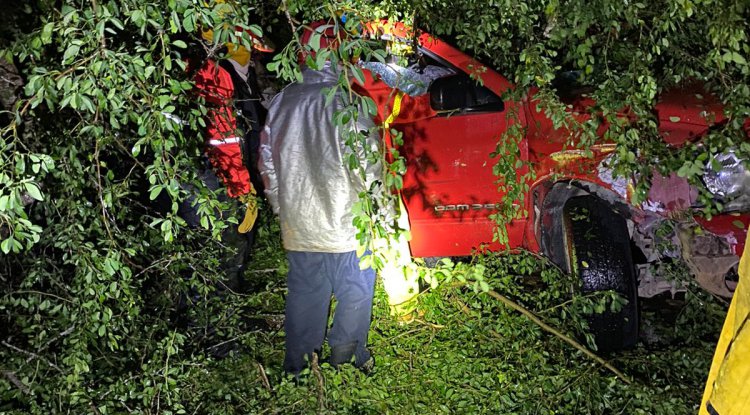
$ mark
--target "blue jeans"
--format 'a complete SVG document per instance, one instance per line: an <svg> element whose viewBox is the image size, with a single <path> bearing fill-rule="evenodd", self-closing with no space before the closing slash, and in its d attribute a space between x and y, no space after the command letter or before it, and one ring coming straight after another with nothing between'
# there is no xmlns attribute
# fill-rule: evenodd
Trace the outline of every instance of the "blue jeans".
<svg viewBox="0 0 750 415"><path fill-rule="evenodd" d="M343 253L322 253L287 251L289 265L285 328L286 336L286 352L284 368L287 372L298 374L306 365L306 360L315 352L320 351L325 337L332 293L337 300L332 327L328 335L332 364L346 362L355 356L355 365L360 366L369 360L370 354L366 347L371 317L375 277L375 272L371 268L359 270L359 259L354 251Z"/></svg>

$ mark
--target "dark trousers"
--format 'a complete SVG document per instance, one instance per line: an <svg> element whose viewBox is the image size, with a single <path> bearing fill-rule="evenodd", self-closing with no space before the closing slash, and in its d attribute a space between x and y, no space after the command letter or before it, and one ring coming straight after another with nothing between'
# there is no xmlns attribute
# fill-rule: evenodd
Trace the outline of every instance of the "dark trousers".
<svg viewBox="0 0 750 415"><path fill-rule="evenodd" d="M222 241L227 247L227 254L221 264L221 268L225 275L216 287L221 291L228 288L233 291L242 290L244 283L243 275L250 256L260 219L259 217L254 226L249 232L242 234L238 232L237 225L229 224L222 234ZM188 225L195 228L200 227L200 216L198 212L198 207L195 203L198 196L191 195L181 202L178 208L178 215L185 220ZM208 160L204 160L204 168L199 172L199 176L204 185L208 188L215 191L222 187L222 183L209 164ZM244 209L239 202L230 199L223 193L219 199L224 202L229 202L232 206L229 211L218 212L223 219L233 216L240 222L244 213ZM197 190L191 185L184 185L185 190L197 194Z"/></svg>
<svg viewBox="0 0 750 415"><path fill-rule="evenodd" d="M284 368L289 373L299 373L306 365L305 359L321 349L325 336L332 293L337 300L332 327L328 335L332 364L348 362L354 355L356 365L363 365L371 356L366 347L370 324L375 277L375 272L371 268L359 270L359 259L354 251L343 253L318 253L287 251L289 265L285 328L286 336L286 352Z"/></svg>

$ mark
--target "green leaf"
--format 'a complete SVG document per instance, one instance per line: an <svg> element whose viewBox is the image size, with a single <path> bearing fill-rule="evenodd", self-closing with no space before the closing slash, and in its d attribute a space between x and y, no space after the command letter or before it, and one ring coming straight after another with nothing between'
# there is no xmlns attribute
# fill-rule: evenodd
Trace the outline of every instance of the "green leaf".
<svg viewBox="0 0 750 415"><path fill-rule="evenodd" d="M352 69L352 75L353 75L355 79L359 84L364 86L365 82L365 79L364 74L361 68L357 66L353 66Z"/></svg>
<svg viewBox="0 0 750 415"><path fill-rule="evenodd" d="M361 257L359 263L359 267L361 270L365 270L371 267L372 263L372 255L366 255Z"/></svg>
<svg viewBox="0 0 750 415"><path fill-rule="evenodd" d="M81 102L81 108L86 110L90 112L91 113L95 113L96 111L92 100L88 97L84 95L80 95L79 98Z"/></svg>
<svg viewBox="0 0 750 415"><path fill-rule="evenodd" d="M54 28L54 23L52 22L48 22L43 28L41 34L41 39L43 44L47 44L51 43L51 39L53 30Z"/></svg>
<svg viewBox="0 0 750 415"><path fill-rule="evenodd" d="M680 177L684 178L688 176L689 172L689 164L685 163L677 170L677 175Z"/></svg>
<svg viewBox="0 0 750 415"><path fill-rule="evenodd" d="M253 24L254 25L249 25L247 28L252 34L259 38L263 37L263 32L260 26Z"/></svg>
<svg viewBox="0 0 750 415"><path fill-rule="evenodd" d="M370 116L374 116L377 115L377 106L371 97L364 97L364 102L366 107L366 111Z"/></svg>
<svg viewBox="0 0 750 415"><path fill-rule="evenodd" d="M0 244L0 251L1 249L4 254L9 254L11 249L13 240L12 236L8 238L3 240Z"/></svg>
<svg viewBox="0 0 750 415"><path fill-rule="evenodd" d="M161 192L163 188L162 186L154 186L151 190L149 196L150 200L155 200Z"/></svg>
<svg viewBox="0 0 750 415"><path fill-rule="evenodd" d="M80 46L73 44L68 47L65 51L63 57L63 62L68 62L70 61L78 55L80 48Z"/></svg>
<svg viewBox="0 0 750 415"><path fill-rule="evenodd" d="M109 21L119 30L124 30L124 26L121 20L117 18L111 18Z"/></svg>
<svg viewBox="0 0 750 415"><path fill-rule="evenodd" d="M195 31L195 19L194 15L190 15L185 17L182 22L183 28L184 28L186 32L191 33Z"/></svg>
<svg viewBox="0 0 750 415"><path fill-rule="evenodd" d="M314 51L318 51L320 48L321 33L316 31L310 36L309 42L308 40L308 46Z"/></svg>
<svg viewBox="0 0 750 415"><path fill-rule="evenodd" d="M39 188L35 183L31 182L28 182L24 183L25 188L28 195L35 199L39 201L43 201L43 197L41 192Z"/></svg>
<svg viewBox="0 0 750 415"><path fill-rule="evenodd" d="M331 53L329 50L322 50L318 52L317 52L315 56L315 68L320 69L321 69L325 66L325 62L328 60Z"/></svg>

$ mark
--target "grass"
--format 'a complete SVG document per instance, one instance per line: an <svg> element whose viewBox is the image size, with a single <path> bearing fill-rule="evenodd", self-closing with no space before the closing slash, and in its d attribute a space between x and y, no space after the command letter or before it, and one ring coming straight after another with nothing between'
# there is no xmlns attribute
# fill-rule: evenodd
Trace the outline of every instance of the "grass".
<svg viewBox="0 0 750 415"><path fill-rule="evenodd" d="M262 238L257 252L262 254L247 274L253 293L232 298L233 306L243 310L225 335L234 337L240 346L226 359L206 358L197 362L179 392L189 412L219 414L483 414L696 414L722 318L721 305L708 303L700 293L690 293L681 301L672 301L667 313L662 305L644 307L642 324L650 335L633 349L604 357L635 381L629 386L587 357L483 293L447 285L423 292L420 298L420 318L403 326L388 315L387 301L381 285L377 285L369 344L377 361L375 370L368 377L349 366L336 371L325 363L305 371L298 383L281 371L284 338L282 329L285 265L282 252L271 230ZM509 271L527 268L519 274L538 274L528 263L502 255L488 259L507 263L489 268L488 280L494 288L516 297L532 309L543 310L552 304L565 302L548 283L523 294L523 275L509 275ZM543 313L545 320L571 331L565 307L553 308L557 314Z"/></svg>

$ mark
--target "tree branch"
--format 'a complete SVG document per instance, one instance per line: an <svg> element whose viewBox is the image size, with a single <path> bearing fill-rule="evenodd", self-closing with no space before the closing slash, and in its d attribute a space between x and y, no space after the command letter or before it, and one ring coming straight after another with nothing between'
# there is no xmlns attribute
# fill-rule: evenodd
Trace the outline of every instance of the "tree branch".
<svg viewBox="0 0 750 415"><path fill-rule="evenodd" d="M292 30L292 33L296 33L296 29L297 30L295 25L294 20L291 16L288 9L287 0L282 0L282 8L289 24Z"/></svg>
<svg viewBox="0 0 750 415"><path fill-rule="evenodd" d="M29 395L31 394L29 387L22 382L15 376L15 372L10 371L6 370L1 371L5 377L24 394Z"/></svg>
<svg viewBox="0 0 750 415"><path fill-rule="evenodd" d="M3 340L0 344L4 345L10 349L15 351L26 355L32 357L30 358L41 360L45 362L48 366L53 368L62 373L63 373L62 369L58 366L47 359L35 353L24 350L10 344L4 341Z"/></svg>
<svg viewBox="0 0 750 415"><path fill-rule="evenodd" d="M63 331L58 334L58 335L51 339L40 348L38 349L36 353L39 353L45 350L53 343L61 338L70 334L74 330L75 326L75 324L74 324L70 326L70 327ZM34 358L30 356L26 361L28 363Z"/></svg>
<svg viewBox="0 0 750 415"><path fill-rule="evenodd" d="M325 405L325 395L324 382L323 377L320 370L319 362L319 358L317 353L313 352L312 355L311 367L311 371L314 375L316 380L318 404L319 405L318 412L320 414L324 413Z"/></svg>
<svg viewBox="0 0 750 415"><path fill-rule="evenodd" d="M265 370L263 366L260 362L256 362L261 379L263 384L267 391L271 392L271 387L267 376L265 372Z"/></svg>
<svg viewBox="0 0 750 415"><path fill-rule="evenodd" d="M605 367L612 372L618 377L628 384L632 384L632 380L608 362L603 359L592 352L575 340L545 323L530 311L506 297L490 289L487 294L503 303L507 306L519 312L546 331L556 336L583 353L583 354Z"/></svg>

